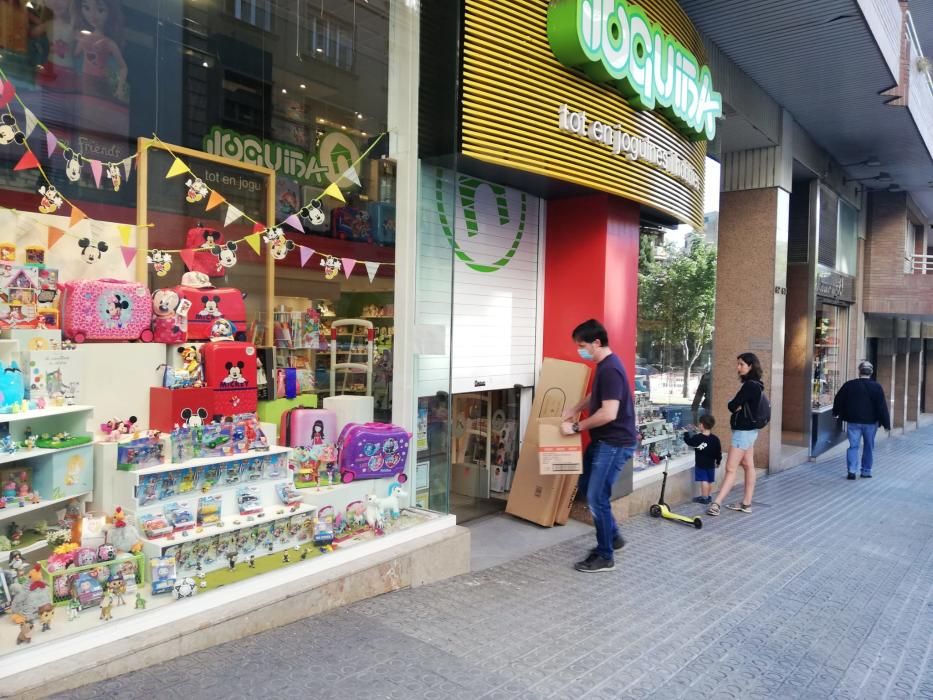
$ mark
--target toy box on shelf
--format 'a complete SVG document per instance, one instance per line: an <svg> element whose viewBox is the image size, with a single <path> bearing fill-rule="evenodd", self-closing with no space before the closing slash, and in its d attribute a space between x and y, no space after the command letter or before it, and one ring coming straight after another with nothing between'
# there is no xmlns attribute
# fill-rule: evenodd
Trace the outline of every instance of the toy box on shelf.
<svg viewBox="0 0 933 700"><path fill-rule="evenodd" d="M0 328L57 328L59 324L59 312L56 302L58 283L58 274L56 270L43 267L4 265L0 269L0 295L5 301L0 307Z"/></svg>
<svg viewBox="0 0 933 700"><path fill-rule="evenodd" d="M57 606L67 605L76 598L83 609L99 605L104 589L109 589L118 597L128 594L132 597L145 581L145 555L125 552L118 553L105 546L97 551L88 548L74 550L71 561L59 556L54 556L40 563L44 579L51 589L53 604ZM87 556L88 564L78 565L75 555Z"/></svg>

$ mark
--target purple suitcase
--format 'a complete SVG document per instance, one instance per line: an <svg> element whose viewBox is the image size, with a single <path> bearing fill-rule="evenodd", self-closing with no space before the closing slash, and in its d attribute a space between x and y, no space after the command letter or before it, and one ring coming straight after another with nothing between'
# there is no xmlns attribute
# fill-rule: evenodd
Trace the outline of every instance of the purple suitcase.
<svg viewBox="0 0 933 700"><path fill-rule="evenodd" d="M342 481L348 483L356 479L370 479L396 476L401 484L407 479L404 471L407 460L411 435L401 427L390 424L372 423L361 424L349 423L343 428L338 439L339 465Z"/></svg>

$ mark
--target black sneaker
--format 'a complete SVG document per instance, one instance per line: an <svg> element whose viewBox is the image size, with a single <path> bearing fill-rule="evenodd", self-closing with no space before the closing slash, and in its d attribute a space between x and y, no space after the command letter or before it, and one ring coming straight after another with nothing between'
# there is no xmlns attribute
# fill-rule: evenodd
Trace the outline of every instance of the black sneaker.
<svg viewBox="0 0 933 700"><path fill-rule="evenodd" d="M613 560L607 560L596 554L591 554L587 559L576 564L574 568L579 572L592 573L610 571L614 569L615 565Z"/></svg>
<svg viewBox="0 0 933 700"><path fill-rule="evenodd" d="M856 478L857 478L855 473L849 472L847 476L847 479L850 480L856 480Z"/></svg>
<svg viewBox="0 0 933 700"><path fill-rule="evenodd" d="M868 479L872 478L872 475L870 474L863 473L860 475L862 479Z"/></svg>
<svg viewBox="0 0 933 700"><path fill-rule="evenodd" d="M612 544L612 548L616 551L621 550L625 546L626 542L621 534L617 534L614 538Z"/></svg>

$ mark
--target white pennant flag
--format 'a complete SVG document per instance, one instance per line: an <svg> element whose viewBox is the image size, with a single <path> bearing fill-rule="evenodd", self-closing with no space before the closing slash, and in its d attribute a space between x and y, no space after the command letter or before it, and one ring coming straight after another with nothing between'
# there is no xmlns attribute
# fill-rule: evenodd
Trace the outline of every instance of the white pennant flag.
<svg viewBox="0 0 933 700"><path fill-rule="evenodd" d="M370 282L372 283L377 272L381 264L377 262L366 262L365 266Z"/></svg>
<svg viewBox="0 0 933 700"><path fill-rule="evenodd" d="M242 212L232 205L228 204L224 225L225 227L229 225L234 222L242 216Z"/></svg>
<svg viewBox="0 0 933 700"><path fill-rule="evenodd" d="M31 110L27 108L24 109L25 115L25 135L28 139L31 135L39 122Z"/></svg>
<svg viewBox="0 0 933 700"><path fill-rule="evenodd" d="M351 165L342 173L341 177L348 180L358 187L361 186L361 182L355 168Z"/></svg>
<svg viewBox="0 0 933 700"><path fill-rule="evenodd" d="M126 181L130 181L129 180L131 176L133 161L132 157L127 157L122 161L126 175L125 176Z"/></svg>

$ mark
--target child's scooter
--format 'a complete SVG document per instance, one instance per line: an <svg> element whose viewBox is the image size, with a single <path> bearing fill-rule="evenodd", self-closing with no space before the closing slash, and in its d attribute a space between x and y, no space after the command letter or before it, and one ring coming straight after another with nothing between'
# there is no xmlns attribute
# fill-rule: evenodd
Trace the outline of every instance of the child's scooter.
<svg viewBox="0 0 933 700"><path fill-rule="evenodd" d="M661 492L658 503L650 506L649 514L653 517L660 517L671 520L694 526L697 530L702 528L702 521L700 517L696 517L692 518L672 512L664 500L668 475L669 457L665 461L665 467L663 475Z"/></svg>

